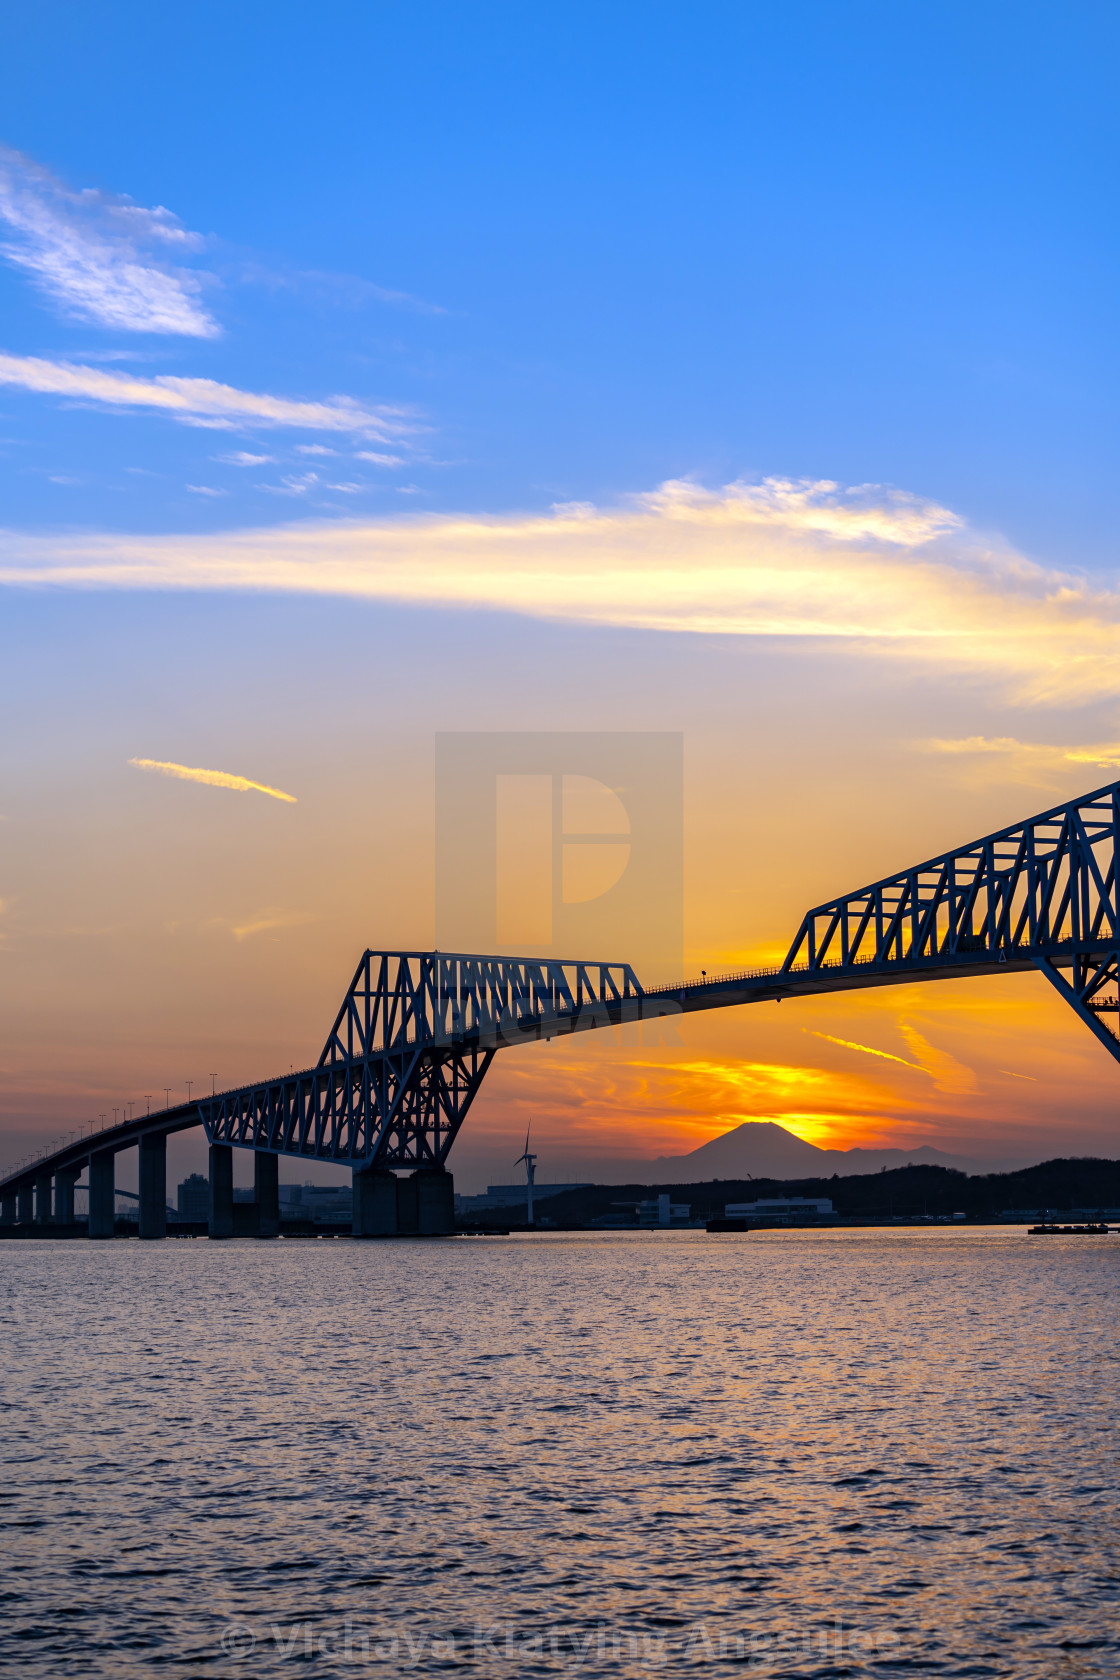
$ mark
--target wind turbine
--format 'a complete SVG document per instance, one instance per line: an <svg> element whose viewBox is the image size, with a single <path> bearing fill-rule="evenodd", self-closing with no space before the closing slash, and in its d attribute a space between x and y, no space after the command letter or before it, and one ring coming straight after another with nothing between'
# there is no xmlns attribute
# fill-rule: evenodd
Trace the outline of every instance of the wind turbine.
<svg viewBox="0 0 1120 1680"><path fill-rule="evenodd" d="M536 1154L530 1153L529 1148L529 1139L531 1127L531 1121L526 1134L525 1148L523 1154L514 1164L526 1163L527 1173L527 1225L532 1226L534 1222L533 1195Z"/></svg>

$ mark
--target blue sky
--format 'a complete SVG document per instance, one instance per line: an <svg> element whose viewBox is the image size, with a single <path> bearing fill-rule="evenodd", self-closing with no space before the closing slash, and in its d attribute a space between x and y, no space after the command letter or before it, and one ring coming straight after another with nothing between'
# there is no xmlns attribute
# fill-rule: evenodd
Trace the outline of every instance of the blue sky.
<svg viewBox="0 0 1120 1680"><path fill-rule="evenodd" d="M56 398L7 390L0 395L6 523L181 530L273 521L306 510L541 509L556 501L605 501L686 474L714 483L772 475L894 484L940 501L1048 563L1111 566L1115 548L1111 465L1116 435L1114 11L1106 6L917 5L479 6L426 5L98 6L48 3L8 11L3 27L4 139L66 185L167 209L202 240L194 250L154 252L204 276L198 298L216 336L111 330L52 305L12 266L0 278L3 350L142 373L209 379L282 397L404 407L415 427L398 468L353 459L370 441L284 427L230 437L139 412L64 409ZM277 458L244 468L214 458L240 452Z"/></svg>
<svg viewBox="0 0 1120 1680"><path fill-rule="evenodd" d="M808 906L1120 776L1120 587L1117 583L1117 13L1104 5L214 5L39 0L0 17L0 1021L0 1129L14 1147L186 1077L236 1083L315 1056L360 949L431 942L433 741L437 730L661 730L685 734L685 961L714 969L780 956ZM825 1143L931 1142L989 1156L1065 1147L1067 1093L1076 1088L1079 1147L1114 1150L1115 1091L1108 1059L1043 984L1025 981L880 996L706 1021L656 1067L592 1050L495 1074L459 1158L488 1137L503 1164L531 1114L546 1171L580 1147L672 1153L749 1118L772 1119ZM69 985L66 1041L58 1039L59 976Z"/></svg>

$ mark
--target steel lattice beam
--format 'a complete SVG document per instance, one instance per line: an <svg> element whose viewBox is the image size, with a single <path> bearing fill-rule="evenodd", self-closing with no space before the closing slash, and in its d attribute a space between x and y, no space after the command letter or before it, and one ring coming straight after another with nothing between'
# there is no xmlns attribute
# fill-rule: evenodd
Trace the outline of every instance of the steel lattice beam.
<svg viewBox="0 0 1120 1680"><path fill-rule="evenodd" d="M171 1132L202 1124L213 1142L360 1167L440 1167L444 1162L497 1050L544 1038L687 1012L842 990L1033 969L1040 971L1114 1057L1120 1061L1120 937L1120 781L808 911L781 967L644 989L627 965L424 952L365 952L315 1067L126 1123L17 1168L0 1180L7 1193L48 1172L65 1172L97 1151L125 1148L150 1132Z"/></svg>
<svg viewBox="0 0 1120 1680"><path fill-rule="evenodd" d="M780 973L792 979L870 985L1037 967L1116 1058L1120 1061L1120 1035L1104 1018L1120 1014L1117 991L1120 944L1120 877L1117 866L1120 825L1120 782L811 910L805 917ZM1072 970L1069 981L1058 971Z"/></svg>
<svg viewBox="0 0 1120 1680"><path fill-rule="evenodd" d="M442 1165L498 1048L641 1017L643 992L632 970L625 964L524 960L431 952L365 952L315 1068L268 1084L225 1093L197 1106L211 1141L351 1165L418 1168ZM651 1015L665 1012L660 1003L651 1006Z"/></svg>

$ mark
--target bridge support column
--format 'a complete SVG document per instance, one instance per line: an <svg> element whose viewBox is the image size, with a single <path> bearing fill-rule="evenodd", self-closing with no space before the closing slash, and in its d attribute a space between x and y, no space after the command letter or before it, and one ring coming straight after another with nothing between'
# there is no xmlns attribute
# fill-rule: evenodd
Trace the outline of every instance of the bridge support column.
<svg viewBox="0 0 1120 1680"><path fill-rule="evenodd" d="M277 1237L279 1233L278 1155L256 1151L254 1158L254 1192L258 1216L258 1236L263 1237Z"/></svg>
<svg viewBox="0 0 1120 1680"><path fill-rule="evenodd" d="M33 1223L33 1187L30 1182L26 1182L17 1188L17 1219L19 1224L26 1225Z"/></svg>
<svg viewBox="0 0 1120 1680"><path fill-rule="evenodd" d="M397 1234L402 1235L418 1235L417 1174L407 1177L399 1177L396 1182L397 1222Z"/></svg>
<svg viewBox="0 0 1120 1680"><path fill-rule="evenodd" d="M352 1232L355 1237L391 1236L397 1234L398 1227L397 1204L397 1180L393 1172L374 1167L353 1172L353 1203Z"/></svg>
<svg viewBox="0 0 1120 1680"><path fill-rule="evenodd" d="M163 1239L166 1235L166 1134L145 1134L139 1139L139 1237L143 1240Z"/></svg>
<svg viewBox="0 0 1120 1680"><path fill-rule="evenodd" d="M210 1239L227 1239L233 1237L233 1149L229 1145L211 1144L209 1153L210 1204L209 1233Z"/></svg>
<svg viewBox="0 0 1120 1680"><path fill-rule="evenodd" d="M452 1174L444 1170L423 1170L415 1173L409 1182L415 1186L416 1214L416 1231L421 1236L451 1235L454 1231L454 1194Z"/></svg>
<svg viewBox="0 0 1120 1680"><path fill-rule="evenodd" d="M17 1197L15 1191L9 1191L0 1198L0 1224L9 1225L16 1223L17 1211Z"/></svg>
<svg viewBox="0 0 1120 1680"><path fill-rule="evenodd" d="M42 1225L52 1223L52 1176L49 1172L35 1177L35 1223Z"/></svg>
<svg viewBox="0 0 1120 1680"><path fill-rule="evenodd" d="M108 1239L113 1237L115 1232L115 1153L111 1150L102 1150L91 1154L89 1166L89 1213L88 1234L91 1239Z"/></svg>
<svg viewBox="0 0 1120 1680"><path fill-rule="evenodd" d="M72 1225L74 1221L74 1191L76 1182L82 1169L69 1169L55 1174L55 1221L61 1225Z"/></svg>

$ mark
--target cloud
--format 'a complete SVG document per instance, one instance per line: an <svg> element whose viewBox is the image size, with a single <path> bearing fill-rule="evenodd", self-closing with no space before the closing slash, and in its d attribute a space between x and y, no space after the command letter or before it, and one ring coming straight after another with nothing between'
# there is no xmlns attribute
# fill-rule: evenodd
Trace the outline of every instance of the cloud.
<svg viewBox="0 0 1120 1680"><path fill-rule="evenodd" d="M319 476L314 470L299 475L291 474L283 475L280 484L258 484L254 488L274 494L288 496L303 496L320 482Z"/></svg>
<svg viewBox="0 0 1120 1680"><path fill-rule="evenodd" d="M811 1035L844 1048L897 1063L913 1070L929 1073L929 1069L919 1062L911 1062L892 1054L816 1030L802 1029Z"/></svg>
<svg viewBox="0 0 1120 1680"><path fill-rule="evenodd" d="M74 192L32 160L7 149L0 149L0 217L11 231L11 239L0 246L0 257L29 274L39 288L69 315L113 329L212 338L221 330L200 303L200 278L149 255L152 247L183 256L203 243L164 208L147 209L93 189Z"/></svg>
<svg viewBox="0 0 1120 1680"><path fill-rule="evenodd" d="M442 609L477 609L646 632L733 635L832 644L879 658L985 675L1020 699L1068 704L1120 693L1120 594L1071 573L1049 572L996 542L980 538L950 511L899 491L774 479L711 490L680 480L607 509L576 505L527 516L437 515L325 522L197 535L9 535L0 542L0 582L56 586L290 592L388 601ZM122 382L181 403L180 388L192 383L250 401L206 382ZM299 474L274 489L298 496L311 477Z"/></svg>
<svg viewBox="0 0 1120 1680"><path fill-rule="evenodd" d="M287 427L345 433L378 439L397 438L418 428L406 420L402 410L386 407L368 407L342 395L323 402L300 401L245 391L207 379L158 376L152 379L71 363L0 353L0 384L120 409L143 407L158 409L185 423L224 429L252 426Z"/></svg>
<svg viewBox="0 0 1120 1680"><path fill-rule="evenodd" d="M976 1090L977 1080L975 1072L963 1064L948 1052L932 1046L918 1030L910 1025L900 1024L900 1031L912 1053L925 1070L933 1078L936 1089L947 1094L961 1095Z"/></svg>
<svg viewBox="0 0 1120 1680"><path fill-rule="evenodd" d="M242 467L257 466L272 462L275 458L269 455L255 454L245 451L237 451L226 455L213 458L218 462Z"/></svg>
<svg viewBox="0 0 1120 1680"><path fill-rule="evenodd" d="M181 765L173 762L151 760L143 758L131 758L128 762L130 766L172 777L236 791L256 791L283 802L296 803L296 797L276 788L239 776L224 772Z"/></svg>
<svg viewBox="0 0 1120 1680"><path fill-rule="evenodd" d="M449 314L447 309L400 290L386 288L357 276L326 271L311 270L282 272L253 262L242 267L241 278L244 283L261 285L271 291L290 290L314 297L333 308L341 306L360 309L374 303L400 307L419 313L438 316Z"/></svg>
<svg viewBox="0 0 1120 1680"><path fill-rule="evenodd" d="M973 736L959 739L927 739L915 743L917 750L951 758L961 763L968 781L989 785L994 779L1037 786L1053 783L1072 768L1087 767L1103 771L1114 771L1120 768L1120 742L1067 746L1018 741L1015 737L994 737Z"/></svg>
<svg viewBox="0 0 1120 1680"><path fill-rule="evenodd" d="M196 485L187 483L185 487L189 492L209 498L221 498L228 494L228 490L202 485Z"/></svg>
<svg viewBox="0 0 1120 1680"><path fill-rule="evenodd" d="M287 928L306 925L315 919L310 913L279 910L263 910L241 925L231 925L230 930L238 943L257 934Z"/></svg>

